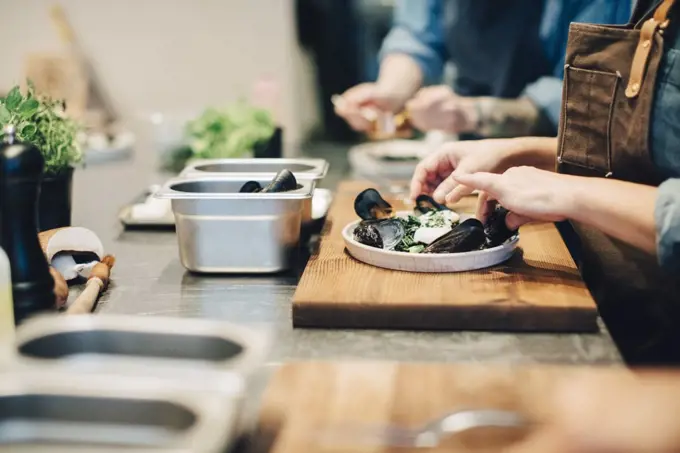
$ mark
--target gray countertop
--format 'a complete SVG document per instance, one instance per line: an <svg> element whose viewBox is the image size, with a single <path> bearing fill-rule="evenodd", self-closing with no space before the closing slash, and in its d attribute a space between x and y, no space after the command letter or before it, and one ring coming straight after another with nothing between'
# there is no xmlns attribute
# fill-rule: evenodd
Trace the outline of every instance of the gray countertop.
<svg viewBox="0 0 680 453"><path fill-rule="evenodd" d="M476 361L582 363L620 363L620 357L607 333L580 335L513 334L474 332L431 332L303 329L293 329L291 319L291 302L302 267L284 275L203 277L186 272L179 261L175 233L167 231L125 231L116 216L123 206L140 195L150 184L161 182L164 178L155 172L156 154L152 147L144 147L145 139L142 135L133 155L129 160L89 166L75 173L73 224L90 228L102 238L107 252L116 255L112 286L100 301L97 311L102 313L133 314L148 316L201 317L226 320L259 328L272 329L277 337L272 359L276 362L299 359L380 359L404 361ZM323 156L331 162L331 171L322 186L333 188L348 172L346 154L347 148L335 145L310 145L306 154Z"/></svg>

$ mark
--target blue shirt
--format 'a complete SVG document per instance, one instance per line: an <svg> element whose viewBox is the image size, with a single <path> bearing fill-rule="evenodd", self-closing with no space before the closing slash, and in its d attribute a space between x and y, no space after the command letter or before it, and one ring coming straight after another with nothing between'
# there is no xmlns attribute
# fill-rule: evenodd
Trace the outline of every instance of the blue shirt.
<svg viewBox="0 0 680 453"><path fill-rule="evenodd" d="M617 24L627 24L631 14L631 0L543 0L545 4L539 35L544 52L552 71L526 86L524 92L551 121L556 129L559 122L561 107L562 81L569 23L574 22ZM424 77L425 84L435 84L441 82L444 66L448 58L446 36L445 0L396 0L393 28L384 40L379 58L395 53L406 54L412 57L420 67Z"/></svg>
<svg viewBox="0 0 680 453"><path fill-rule="evenodd" d="M657 234L657 250L660 264L671 272L680 273L680 31L675 30L675 40L666 40L666 49L658 74L654 105L652 112L652 121L650 139L652 161L669 177L659 187L655 209L655 219Z"/></svg>

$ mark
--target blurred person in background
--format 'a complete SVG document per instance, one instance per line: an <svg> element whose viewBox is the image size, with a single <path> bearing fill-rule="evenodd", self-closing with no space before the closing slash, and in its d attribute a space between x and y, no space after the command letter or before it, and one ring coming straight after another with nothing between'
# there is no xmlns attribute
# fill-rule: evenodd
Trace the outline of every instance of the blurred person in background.
<svg viewBox="0 0 680 453"><path fill-rule="evenodd" d="M537 135L554 135L559 121L567 34L571 22L607 23L612 24L626 23L631 13L631 0L511 0L500 2L493 0L396 0L393 28L384 40L380 54L380 71L376 82L360 84L346 91L343 96L345 102L336 107L336 113L342 117L357 131L369 130L371 124L361 113L360 108L370 106L382 111L396 113L406 108L413 125L422 131L439 130L454 134L490 137ZM447 61L453 63L456 72L454 87L440 85Z"/></svg>

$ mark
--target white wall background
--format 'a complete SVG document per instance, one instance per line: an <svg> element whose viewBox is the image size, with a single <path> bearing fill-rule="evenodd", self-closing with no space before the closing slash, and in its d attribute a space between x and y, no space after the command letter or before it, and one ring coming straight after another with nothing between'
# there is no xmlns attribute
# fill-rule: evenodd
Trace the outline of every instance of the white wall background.
<svg viewBox="0 0 680 453"><path fill-rule="evenodd" d="M274 77L279 87L278 117L286 129L286 154L294 154L300 142L317 120L318 116L314 98L312 67L298 48L295 30L293 0L61 0L61 5L99 75L122 115L131 120L159 112L180 116L199 111L207 105L221 104L251 95L254 82L261 77ZM53 2L48 0L0 0L0 90L4 91L22 78L25 53L29 52L58 51L64 49L49 18L49 9Z"/></svg>

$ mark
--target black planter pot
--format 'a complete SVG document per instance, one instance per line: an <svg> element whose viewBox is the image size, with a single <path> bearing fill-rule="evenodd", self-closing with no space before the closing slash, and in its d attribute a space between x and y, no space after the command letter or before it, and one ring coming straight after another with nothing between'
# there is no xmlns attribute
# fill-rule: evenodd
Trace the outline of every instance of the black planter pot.
<svg viewBox="0 0 680 453"><path fill-rule="evenodd" d="M253 157L258 158L281 158L283 151L283 130L281 127L277 127L271 137L266 141L255 146L253 152Z"/></svg>
<svg viewBox="0 0 680 453"><path fill-rule="evenodd" d="M72 187L73 173L74 169L70 166L67 170L55 175L45 175L42 180L38 206L38 218L39 232L61 227L71 226Z"/></svg>

